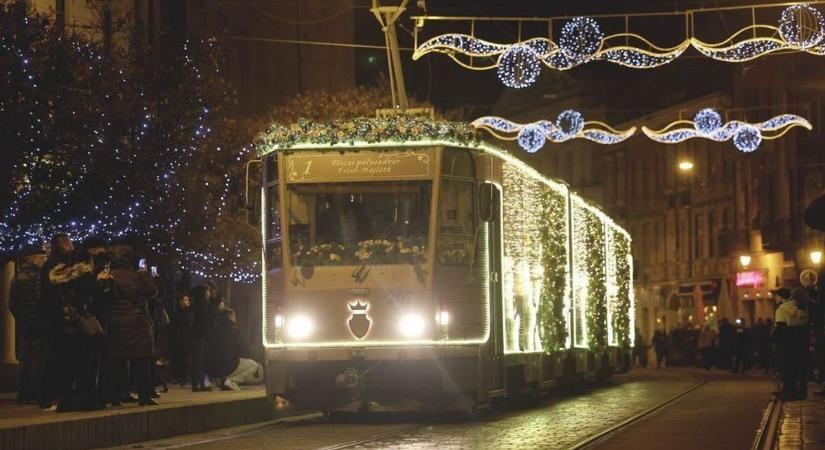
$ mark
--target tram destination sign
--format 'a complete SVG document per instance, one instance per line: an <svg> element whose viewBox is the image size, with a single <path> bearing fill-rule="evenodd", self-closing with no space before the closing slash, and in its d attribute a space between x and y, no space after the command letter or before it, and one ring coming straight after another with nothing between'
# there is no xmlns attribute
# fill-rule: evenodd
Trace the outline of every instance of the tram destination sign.
<svg viewBox="0 0 825 450"><path fill-rule="evenodd" d="M402 150L400 151L363 151L347 153L331 152L304 152L285 156L287 182L293 183L386 180L417 179L428 179L433 177L432 151L424 150Z"/></svg>

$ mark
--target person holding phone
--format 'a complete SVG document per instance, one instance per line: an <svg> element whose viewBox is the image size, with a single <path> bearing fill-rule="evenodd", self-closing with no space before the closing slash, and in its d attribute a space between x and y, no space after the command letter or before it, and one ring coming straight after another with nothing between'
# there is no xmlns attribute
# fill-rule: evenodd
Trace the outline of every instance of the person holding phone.
<svg viewBox="0 0 825 450"><path fill-rule="evenodd" d="M115 405L120 405L120 396L127 382L121 369L123 362L128 361L137 386L139 404L143 406L158 405L152 398L151 369L155 352L153 339L151 318L148 312L147 304L158 294L158 287L145 271L135 270L134 263L134 252L129 245L116 245L109 248L107 254L110 258L111 272L99 274L98 279L108 287L108 305L106 317L108 328L107 350L106 391L108 401Z"/></svg>

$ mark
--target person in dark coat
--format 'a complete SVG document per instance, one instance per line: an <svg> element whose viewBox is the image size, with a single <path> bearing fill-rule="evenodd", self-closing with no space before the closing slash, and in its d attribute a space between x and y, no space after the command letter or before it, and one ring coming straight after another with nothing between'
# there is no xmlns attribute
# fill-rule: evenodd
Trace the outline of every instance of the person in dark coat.
<svg viewBox="0 0 825 450"><path fill-rule="evenodd" d="M728 319L724 318L719 322L719 368L725 369L729 369L732 364L733 355L735 343L735 338L736 332L735 328Z"/></svg>
<svg viewBox="0 0 825 450"><path fill-rule="evenodd" d="M140 405L154 405L158 404L152 399L151 371L154 355L154 348L152 326L147 306L149 301L157 295L157 286L146 272L136 270L133 250L127 245L116 245L109 248L108 254L112 271L101 273L97 278L107 286L108 300L106 311L107 338L106 347L107 365L113 369L107 370L108 396L110 401L116 405L126 380L122 379L123 372L117 369L118 362L127 361L134 377L138 393L138 401Z"/></svg>
<svg viewBox="0 0 825 450"><path fill-rule="evenodd" d="M657 368L660 368L664 363L665 367L668 363L669 339L666 333L662 330L655 330L652 341L657 360L656 361Z"/></svg>
<svg viewBox="0 0 825 450"><path fill-rule="evenodd" d="M94 370L94 341L100 337L84 334L79 318L89 316L92 302L98 288L93 275L93 266L86 252L77 252L71 239L66 234L57 234L52 241L52 253L42 269L43 287L42 309L48 349L45 385L40 403L44 407L56 399L58 412L99 409L101 405L97 402L96 381Z"/></svg>
<svg viewBox="0 0 825 450"><path fill-rule="evenodd" d="M40 397L40 388L42 383L45 353L45 342L43 336L43 324L41 320L41 272L46 260L46 254L41 248L32 248L23 253L11 287L9 310L15 319L15 353L19 364L21 385L17 395L17 404L28 404L37 403Z"/></svg>
<svg viewBox="0 0 825 450"><path fill-rule="evenodd" d="M192 311L193 323L189 338L189 350L191 362L190 374L191 378L191 388L193 392L208 391L212 388L205 386L204 360L206 347L205 346L205 339L207 334L213 325L213 318L210 313L209 302L209 294L210 290L208 286L203 285L195 287L192 291Z"/></svg>
<svg viewBox="0 0 825 450"><path fill-rule="evenodd" d="M735 329L734 346L733 358L730 370L734 373L742 373L749 370L751 364L752 342L751 329L746 326L743 319L736 319L737 325Z"/></svg>
<svg viewBox="0 0 825 450"><path fill-rule="evenodd" d="M193 325L193 315L191 304L190 296L188 292L184 292L180 294L178 301L178 309L173 315L169 327L170 353L170 364L174 381L178 383L182 386L186 383L187 377L187 363L189 356L190 336Z"/></svg>

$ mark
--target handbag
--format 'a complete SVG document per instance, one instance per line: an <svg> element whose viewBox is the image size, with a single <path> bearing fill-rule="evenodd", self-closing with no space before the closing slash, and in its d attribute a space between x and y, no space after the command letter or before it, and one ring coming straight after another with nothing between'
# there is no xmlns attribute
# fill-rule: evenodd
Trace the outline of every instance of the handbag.
<svg viewBox="0 0 825 450"><path fill-rule="evenodd" d="M77 322L80 328L84 335L92 337L93 336L103 335L103 329L100 323L96 317L92 315L81 315L77 317Z"/></svg>

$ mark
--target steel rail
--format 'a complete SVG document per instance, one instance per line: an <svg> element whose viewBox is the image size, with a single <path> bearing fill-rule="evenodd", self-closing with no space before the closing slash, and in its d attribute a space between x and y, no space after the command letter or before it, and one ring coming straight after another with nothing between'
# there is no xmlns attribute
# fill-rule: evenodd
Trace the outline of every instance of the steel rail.
<svg viewBox="0 0 825 450"><path fill-rule="evenodd" d="M427 427L429 424L419 424L414 426L395 431L384 433L361 439L344 443L323 447L319 450L336 450L352 448L365 444L378 441L400 435Z"/></svg>
<svg viewBox="0 0 825 450"><path fill-rule="evenodd" d="M701 380L673 397L648 409L643 411L581 439L570 445L566 450L573 450L584 449L595 443L602 441L612 435L632 424L672 404L705 385L706 380Z"/></svg>
<svg viewBox="0 0 825 450"><path fill-rule="evenodd" d="M769 403L769 408L762 421L756 435L750 450L773 450L777 435L777 431L783 403L778 394L774 394Z"/></svg>

